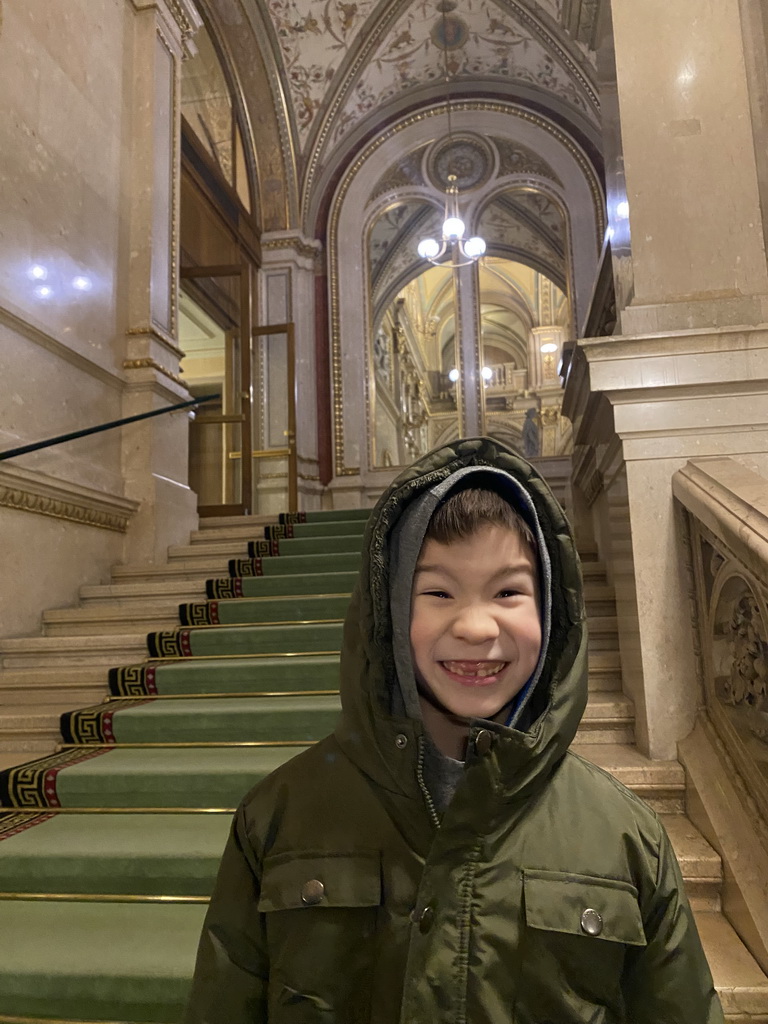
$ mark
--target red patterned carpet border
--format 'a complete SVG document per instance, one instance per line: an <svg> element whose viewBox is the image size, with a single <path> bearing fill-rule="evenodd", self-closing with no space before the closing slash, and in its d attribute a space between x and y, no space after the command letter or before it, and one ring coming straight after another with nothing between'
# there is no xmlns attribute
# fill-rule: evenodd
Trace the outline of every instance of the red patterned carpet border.
<svg viewBox="0 0 768 1024"><path fill-rule="evenodd" d="M261 577L263 574L263 563L261 558L251 558L249 559L233 559L229 561L228 570L231 577Z"/></svg>
<svg viewBox="0 0 768 1024"><path fill-rule="evenodd" d="M234 578L228 578L210 579L206 581L206 595L211 600L230 599L243 597L242 580L241 576Z"/></svg>
<svg viewBox="0 0 768 1024"><path fill-rule="evenodd" d="M152 696L157 695L156 676L157 665L153 664L143 664L109 669L108 677L110 693L114 696L138 697L147 695Z"/></svg>
<svg viewBox="0 0 768 1024"><path fill-rule="evenodd" d="M306 512L297 512L293 513L279 513L279 523L284 525L291 524L303 523L307 522L307 517Z"/></svg>
<svg viewBox="0 0 768 1024"><path fill-rule="evenodd" d="M291 524L283 524L279 525L268 525L264 527L264 537L269 540L292 539L294 536L294 526Z"/></svg>
<svg viewBox="0 0 768 1024"><path fill-rule="evenodd" d="M69 750L41 759L8 769L0 773L0 807L13 808L41 808L61 806L57 790L57 778L60 772L75 765L110 752L109 746L93 750Z"/></svg>
<svg viewBox="0 0 768 1024"><path fill-rule="evenodd" d="M185 628L174 630L166 630L149 633L147 637L147 644L150 657L157 658L167 658L188 657L192 655L191 646L190 629Z"/></svg>
<svg viewBox="0 0 768 1024"><path fill-rule="evenodd" d="M269 557L277 557L280 553L279 541L275 539L261 539L248 542L248 554L250 558Z"/></svg>
<svg viewBox="0 0 768 1024"><path fill-rule="evenodd" d="M116 743L113 725L114 714L141 705L154 702L154 698L148 697L123 702L119 705L109 704L101 704L67 713L61 715L61 733L66 743L87 744L111 744Z"/></svg>
<svg viewBox="0 0 768 1024"><path fill-rule="evenodd" d="M28 814L11 813L6 814L0 813L0 841L10 838L30 828L43 823L55 817L55 815L50 813L42 813L38 815L32 816Z"/></svg>

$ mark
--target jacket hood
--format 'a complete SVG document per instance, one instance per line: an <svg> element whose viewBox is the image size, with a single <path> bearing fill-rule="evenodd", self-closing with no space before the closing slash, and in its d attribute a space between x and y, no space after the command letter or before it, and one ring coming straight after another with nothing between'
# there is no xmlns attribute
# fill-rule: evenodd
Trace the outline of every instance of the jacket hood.
<svg viewBox="0 0 768 1024"><path fill-rule="evenodd" d="M470 737L482 728L495 734L491 784L495 793L504 799L525 798L545 780L573 740L587 701L586 628L579 561L570 529L562 509L541 477L529 463L494 439L465 439L432 451L402 473L383 494L371 514L364 537L362 567L345 622L341 661L342 714L335 736L345 752L371 780L396 794L419 796L420 751L425 730L415 704L408 626L413 568L432 512L457 481L470 474L491 472L503 492L526 519L537 537L542 587L542 621L544 641L539 664L508 726L477 719L470 722Z"/></svg>

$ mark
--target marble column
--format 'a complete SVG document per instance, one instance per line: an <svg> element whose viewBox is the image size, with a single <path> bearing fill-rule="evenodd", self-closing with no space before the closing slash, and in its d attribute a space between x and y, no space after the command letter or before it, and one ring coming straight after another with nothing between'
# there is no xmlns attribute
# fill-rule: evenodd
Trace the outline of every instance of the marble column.
<svg viewBox="0 0 768 1024"><path fill-rule="evenodd" d="M626 334L759 323L768 321L768 277L757 152L764 150L764 138L755 137L750 96L750 70L744 46L744 19L751 5L729 0L703 5L696 0L646 0L612 0L613 38L626 196L609 189L609 230L618 238L631 234L631 270L634 292L628 305L619 309L620 332Z"/></svg>
<svg viewBox="0 0 768 1024"><path fill-rule="evenodd" d="M125 332L123 415L130 416L189 399L189 394L178 373L182 352L178 346L178 256L180 156L180 70L185 44L202 23L190 0L128 0L133 14L133 68L129 98L130 143L125 176L125 202L127 210ZM188 414L180 412L157 417L123 428L122 463L126 495L140 502L139 510L131 523L127 539L128 562L162 562L169 544L184 542L197 521L196 496L188 487Z"/></svg>
<svg viewBox="0 0 768 1024"><path fill-rule="evenodd" d="M315 261L321 249L320 243L287 230L262 234L262 264L259 274L259 326L291 322L295 325L296 362L296 438L298 462L298 500L301 511L320 508L321 486L319 472L318 449L317 382L315 337ZM286 349L284 337L266 335L255 345L262 401L260 421L259 446L265 448L282 447L286 440L282 432L286 429ZM287 459L265 461L260 480L257 466L255 474L258 511L262 513L283 511L287 506L288 483Z"/></svg>

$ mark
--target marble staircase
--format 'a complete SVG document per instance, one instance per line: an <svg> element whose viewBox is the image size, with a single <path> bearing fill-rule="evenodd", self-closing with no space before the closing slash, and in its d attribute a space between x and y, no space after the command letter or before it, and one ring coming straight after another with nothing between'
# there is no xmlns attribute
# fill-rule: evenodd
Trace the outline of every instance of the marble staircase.
<svg viewBox="0 0 768 1024"><path fill-rule="evenodd" d="M205 520L187 544L171 548L165 566L116 566L110 584L83 586L78 607L45 611L41 636L0 640L0 767L9 767L53 751L60 739L57 720L62 712L101 700L106 695L108 668L145 659L147 631L178 626L178 604L205 600L205 580L225 574L228 558L242 557L246 541L260 535L265 518ZM589 703L573 749L604 768L648 802L662 817L676 852L728 1021L768 1024L768 980L720 910L724 871L719 856L685 815L685 774L679 762L650 761L634 745L634 705L622 692L614 595L606 580L604 566L589 552L584 552L585 595L590 624Z"/></svg>

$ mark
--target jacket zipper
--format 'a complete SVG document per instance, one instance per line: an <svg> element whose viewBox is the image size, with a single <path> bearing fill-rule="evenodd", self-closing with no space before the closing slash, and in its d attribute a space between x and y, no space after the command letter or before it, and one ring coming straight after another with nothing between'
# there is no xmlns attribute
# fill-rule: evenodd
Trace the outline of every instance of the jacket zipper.
<svg viewBox="0 0 768 1024"><path fill-rule="evenodd" d="M423 795L432 823L437 830L440 827L441 821L432 797L426 785L423 775L424 746L423 737L419 737L418 744L417 773L417 777L418 783Z"/></svg>

